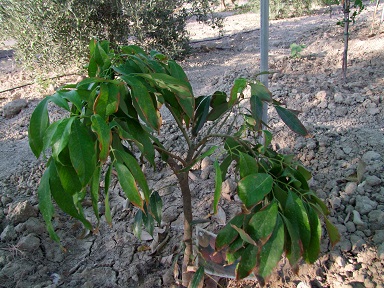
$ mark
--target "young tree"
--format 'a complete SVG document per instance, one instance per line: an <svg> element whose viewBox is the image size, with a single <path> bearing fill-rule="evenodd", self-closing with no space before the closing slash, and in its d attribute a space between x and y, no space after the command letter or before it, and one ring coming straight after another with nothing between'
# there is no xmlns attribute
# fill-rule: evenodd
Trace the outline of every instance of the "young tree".
<svg viewBox="0 0 384 288"><path fill-rule="evenodd" d="M37 158L48 150L50 156L38 190L39 207L50 235L55 241L60 242L51 219L54 212L53 200L60 209L82 222L87 229L94 231L94 225L85 217L82 202L85 198L91 198L94 213L99 221L98 203L100 194L104 195L105 217L108 222L112 221L109 206L109 186L113 169L126 196L137 209L135 217L134 231L140 233L143 225L152 234L156 222L161 223L162 200L158 193L150 189L139 164L142 158L154 166L156 152L177 176L183 200L184 224L184 256L182 262L182 286L197 283L204 269L200 267L193 280L188 267L194 264L192 237L193 233L192 197L189 185L188 171L206 156L217 157L214 163L215 177L215 188L213 192L213 212L217 213L222 181L226 178L230 164L236 168L237 192L243 204L242 212L234 217L218 234L216 240L216 250L225 250L227 263L236 263L236 278L241 279L253 273L262 283L285 253L293 267L298 266L300 258L311 264L318 258L320 250L321 226L319 217L323 217L332 245L340 239L337 230L327 219L328 209L309 187L310 172L294 159L293 155L281 155L270 147L272 134L265 130L265 143L259 143L258 138L263 102L273 106L284 122L294 131L304 136L308 132L292 111L283 107L273 99L268 89L259 82L237 78L229 94L219 91L207 96L194 97L192 88L183 69L174 61L168 59L162 54L153 51L149 55L137 46L123 46L116 52L110 50L108 41L99 42L92 40L90 46L89 77L76 84L65 86L39 103L32 115L29 128L29 144ZM160 106L169 110L188 148L184 151L172 152L166 148L157 136L162 126ZM49 101L69 112L69 116L50 124L48 109ZM245 97L244 90L250 87L250 97ZM104 191L100 191L100 181L105 182ZM135 151L140 153L139 160L135 156Z"/></svg>

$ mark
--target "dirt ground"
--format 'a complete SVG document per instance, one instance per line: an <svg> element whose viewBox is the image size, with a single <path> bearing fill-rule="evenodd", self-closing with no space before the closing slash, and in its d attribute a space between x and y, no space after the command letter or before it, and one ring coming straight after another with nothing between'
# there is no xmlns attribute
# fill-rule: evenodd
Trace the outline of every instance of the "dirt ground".
<svg viewBox="0 0 384 288"><path fill-rule="evenodd" d="M314 265L301 265L298 274L293 274L284 258L267 283L267 287L384 287L384 68L384 24L376 23L371 34L373 6L367 2L367 9L357 17L357 22L351 26L347 81L342 80L341 61L343 46L343 29L335 24L342 14L335 8L331 19L326 9L315 11L311 16L272 21L270 25L270 70L277 72L270 76L270 88L275 98L293 109L301 110L300 118L311 134L305 138L295 135L286 128L271 110L269 124L274 134L273 146L286 153L293 153L313 172L312 188L331 208L331 220L341 232L341 242L332 248L324 236L321 248L322 255ZM61 250L47 235L42 217L38 210L37 187L44 168L44 159L35 159L29 148L27 133L30 116L39 101L62 84L75 82L78 76L61 77L44 83L37 83L3 92L8 89L34 82L29 73L16 65L12 57L12 43L8 42L0 45L0 198L0 287L172 287L176 271L173 259L180 257L183 219L180 194L175 176L163 165L156 170L147 169L150 187L160 193L165 204L163 211L164 227L156 229L155 240L145 233L140 241L132 234L134 208L126 203L118 183L112 182L111 201L113 226L109 227L103 220L98 235L82 234L82 226L58 211L54 220L55 228L61 238L66 251ZM252 13L238 15L226 11L223 35L195 22L188 23L194 52L182 62L197 96L220 90L228 92L234 80L239 77L251 78L259 72L259 17ZM196 219L206 216L212 209L214 178L204 165L199 165L190 177ZM223 197L220 201L221 212L202 228L215 232L239 210L239 204L234 197ZM206 287L216 287L213 280L218 281L220 287L259 287L255 280L238 281L207 277ZM162 134L173 145L178 146L178 136L171 120L166 118ZM290 46L293 42L306 45L299 58L290 58ZM223 187L223 194L236 194L232 183L229 179ZM63 114L52 106L52 113L56 119ZM354 181L352 175L359 173L360 181ZM157 244L166 243L163 248Z"/></svg>

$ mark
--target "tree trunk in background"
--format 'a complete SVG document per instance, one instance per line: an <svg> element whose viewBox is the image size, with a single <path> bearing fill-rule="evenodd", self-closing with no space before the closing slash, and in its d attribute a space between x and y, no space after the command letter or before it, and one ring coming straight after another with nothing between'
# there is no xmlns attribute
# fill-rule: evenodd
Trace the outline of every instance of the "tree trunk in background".
<svg viewBox="0 0 384 288"><path fill-rule="evenodd" d="M269 42L269 0L261 0L260 13L260 28L261 33L260 38L260 72L265 72L269 70L268 64ZM262 118L262 123L263 121L266 125L268 121L268 108L267 104L263 103ZM260 80L264 86L268 87L268 74L264 74L260 76ZM264 127L261 128L264 129Z"/></svg>
<svg viewBox="0 0 384 288"><path fill-rule="evenodd" d="M344 22L344 48L342 64L342 69L344 81L346 81L347 67L348 46L349 34L349 25L350 21L349 17L350 13L350 0L344 0L343 4Z"/></svg>

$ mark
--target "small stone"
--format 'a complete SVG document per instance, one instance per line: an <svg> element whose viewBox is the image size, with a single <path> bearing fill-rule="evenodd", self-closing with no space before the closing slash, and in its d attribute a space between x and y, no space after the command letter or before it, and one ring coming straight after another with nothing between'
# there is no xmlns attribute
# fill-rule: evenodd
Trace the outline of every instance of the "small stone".
<svg viewBox="0 0 384 288"><path fill-rule="evenodd" d="M351 272L355 271L356 270L354 265L352 264L347 264L346 266L345 264L344 271Z"/></svg>
<svg viewBox="0 0 384 288"><path fill-rule="evenodd" d="M7 225L0 235L0 237L1 241L6 242L12 241L13 240L17 238L17 235L15 229L13 225Z"/></svg>
<svg viewBox="0 0 384 288"><path fill-rule="evenodd" d="M384 212L380 210L373 210L368 214L369 220L371 227L371 229L375 230L379 230L384 229L384 221L383 223L384 216Z"/></svg>
<svg viewBox="0 0 384 288"><path fill-rule="evenodd" d="M18 243L17 246L20 250L30 252L32 252L38 249L40 245L40 239L34 234L29 234L26 236L21 238Z"/></svg>
<svg viewBox="0 0 384 288"><path fill-rule="evenodd" d="M46 229L44 224L36 218L32 217L31 217L24 223L25 229L30 233L34 233L38 235L40 235L46 232Z"/></svg>
<svg viewBox="0 0 384 288"><path fill-rule="evenodd" d="M340 234L343 234L347 232L347 230L346 226L345 226L342 224L335 224L335 226L338 230Z"/></svg>
<svg viewBox="0 0 384 288"><path fill-rule="evenodd" d="M332 209L335 209L333 210L340 208L341 204L341 199L339 197L335 197L331 199L330 198L330 203L332 207Z"/></svg>
<svg viewBox="0 0 384 288"><path fill-rule="evenodd" d="M8 212L7 219L12 223L15 225L19 223L25 222L28 218L37 216L37 212L31 204L27 201L23 201L23 202L12 203L9 207Z"/></svg>
<svg viewBox="0 0 384 288"><path fill-rule="evenodd" d="M343 103L344 101L344 99L341 93L335 93L334 98L335 103Z"/></svg>
<svg viewBox="0 0 384 288"><path fill-rule="evenodd" d="M350 240L352 245L352 249L354 250L358 250L362 248L366 243L364 239L357 235L353 234L350 236Z"/></svg>
<svg viewBox="0 0 384 288"><path fill-rule="evenodd" d="M367 277L364 281L364 284L365 288L376 288L376 283L372 281L368 278Z"/></svg>
<svg viewBox="0 0 384 288"><path fill-rule="evenodd" d="M376 229L375 234L372 239L375 244L378 245L384 243L384 230L377 230Z"/></svg>
<svg viewBox="0 0 384 288"><path fill-rule="evenodd" d="M373 161L380 161L382 157L380 154L374 151L368 151L362 156L362 160L367 164L368 164Z"/></svg>
<svg viewBox="0 0 384 288"><path fill-rule="evenodd" d="M326 100L327 93L325 93L327 92L323 90L318 92L317 91L316 97L315 95L316 99L318 99L319 101L323 101Z"/></svg>
<svg viewBox="0 0 384 288"><path fill-rule="evenodd" d="M365 224L361 219L361 217L358 211L354 210L353 213L353 223L357 225L364 226Z"/></svg>
<svg viewBox="0 0 384 288"><path fill-rule="evenodd" d="M211 158L209 157L205 157L201 162L201 170L203 170L213 165L213 162Z"/></svg>
<svg viewBox="0 0 384 288"><path fill-rule="evenodd" d="M358 212L363 215L367 214L371 211L377 208L378 203L372 200L366 196L362 196L358 195L356 197L356 203L355 207Z"/></svg>
<svg viewBox="0 0 384 288"><path fill-rule="evenodd" d="M375 186L381 184L381 182L382 182L380 178L374 175L369 175L371 176L367 176L365 180L366 184L372 187L373 186Z"/></svg>
<svg viewBox="0 0 384 288"><path fill-rule="evenodd" d="M357 186L356 182L348 182L346 185L345 189L345 193L349 195L355 194L356 190L357 190Z"/></svg>
<svg viewBox="0 0 384 288"><path fill-rule="evenodd" d="M344 267L346 264L345 259L341 256L337 256L335 260L335 263L340 267Z"/></svg>
<svg viewBox="0 0 384 288"><path fill-rule="evenodd" d="M3 117L7 118L11 118L15 116L20 113L20 112L23 108L27 107L28 103L27 100L23 99L17 99L7 104L3 107Z"/></svg>
<svg viewBox="0 0 384 288"><path fill-rule="evenodd" d="M352 148L348 146L344 146L346 147L342 147L343 151L347 154L351 153L352 152Z"/></svg>
<svg viewBox="0 0 384 288"><path fill-rule="evenodd" d="M309 288L312 286L310 285L305 282L301 282L295 287L300 288Z"/></svg>
<svg viewBox="0 0 384 288"><path fill-rule="evenodd" d="M384 243L381 243L378 248L377 251L377 257L382 260L384 260Z"/></svg>
<svg viewBox="0 0 384 288"><path fill-rule="evenodd" d="M378 108L368 108L367 111L368 114L371 115L376 115L380 113L380 109Z"/></svg>
<svg viewBox="0 0 384 288"><path fill-rule="evenodd" d="M347 229L348 232L351 233L355 232L356 231L356 227L354 223L352 221L348 221L345 225Z"/></svg>
<svg viewBox="0 0 384 288"><path fill-rule="evenodd" d="M339 247L341 251L346 252L347 252L351 251L352 247L351 242L349 240L345 239L343 240L336 245Z"/></svg>

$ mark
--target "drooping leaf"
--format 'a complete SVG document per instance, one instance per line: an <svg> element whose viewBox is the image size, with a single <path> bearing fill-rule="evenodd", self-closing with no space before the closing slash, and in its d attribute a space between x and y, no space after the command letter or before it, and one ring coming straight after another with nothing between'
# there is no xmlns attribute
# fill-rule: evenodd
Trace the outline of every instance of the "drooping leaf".
<svg viewBox="0 0 384 288"><path fill-rule="evenodd" d="M155 219L158 223L159 224L161 223L162 215L162 208L163 206L162 199L157 191L155 191L151 194L150 199L150 203L151 211Z"/></svg>
<svg viewBox="0 0 384 288"><path fill-rule="evenodd" d="M169 60L168 63L169 69L170 67L170 72L171 76L183 81L185 86L189 88L191 94L193 94L192 86L191 85L186 74L180 65L178 64L173 60Z"/></svg>
<svg viewBox="0 0 384 288"><path fill-rule="evenodd" d="M300 239L304 249L308 249L311 237L311 231L307 213L303 203L301 199L293 192L289 190L284 212L284 216L292 223L293 227L299 231Z"/></svg>
<svg viewBox="0 0 384 288"><path fill-rule="evenodd" d="M70 193L63 188L61 178L59 177L60 173L56 163L52 160L50 167L50 179L49 184L50 182L51 192L52 196L59 207L63 211L73 217L81 221L87 229L92 230L92 226L82 213L79 212L75 205L74 201L74 197L73 197L75 193Z"/></svg>
<svg viewBox="0 0 384 288"><path fill-rule="evenodd" d="M141 168L137 161L135 157L134 157L130 154L124 151L119 150L115 150L114 152L116 157L118 157L119 162L124 162L126 166L130 171L140 187L142 189L146 203L148 203L149 202L151 193L145 176L141 169Z"/></svg>
<svg viewBox="0 0 384 288"><path fill-rule="evenodd" d="M243 178L251 174L254 174L258 172L258 164L255 158L246 153L239 152L240 160L240 165L239 163L240 171L240 177Z"/></svg>
<svg viewBox="0 0 384 288"><path fill-rule="evenodd" d="M214 163L215 175L215 187L214 196L213 209L213 213L216 214L217 212L217 208L219 200L221 195L222 185L222 173L218 162L217 159Z"/></svg>
<svg viewBox="0 0 384 288"><path fill-rule="evenodd" d="M260 263L258 271L258 275L264 278L271 274L272 270L274 269L281 258L284 248L284 227L280 216L278 216L276 220L276 224L273 232L266 244L262 247L260 255Z"/></svg>
<svg viewBox="0 0 384 288"><path fill-rule="evenodd" d="M239 234L242 240L246 242L255 246L257 246L257 244L253 238L252 240L252 238L247 232L240 228L235 225L231 224L232 228L236 230Z"/></svg>
<svg viewBox="0 0 384 288"><path fill-rule="evenodd" d="M249 208L255 205L261 201L267 194L271 192L273 184L273 178L269 174L261 173L251 174L241 179L238 183L238 195L241 200L247 208Z"/></svg>
<svg viewBox="0 0 384 288"><path fill-rule="evenodd" d="M47 109L49 98L47 97L41 101L37 106L33 112L31 117L30 124L28 130L29 144L32 151L37 158L39 157L43 149L43 141L45 132L49 125L48 109Z"/></svg>
<svg viewBox="0 0 384 288"><path fill-rule="evenodd" d="M135 236L139 239L141 239L142 226L143 222L143 214L142 210L137 210L134 220L133 227L133 232Z"/></svg>
<svg viewBox="0 0 384 288"><path fill-rule="evenodd" d="M291 222L288 218L283 215L282 216L283 220L285 224L288 234L286 238L286 255L290 263L291 267L294 267L298 262L302 254L303 248L302 241L301 243L300 236L300 232L296 224Z"/></svg>
<svg viewBox="0 0 384 288"><path fill-rule="evenodd" d="M289 110L277 105L275 108L278 114L285 124L293 131L305 137L308 133L306 129L294 113Z"/></svg>
<svg viewBox="0 0 384 288"><path fill-rule="evenodd" d="M194 275L188 287L189 288L201 288L203 287L204 273L204 267L202 266L200 266L194 274Z"/></svg>
<svg viewBox="0 0 384 288"><path fill-rule="evenodd" d="M141 209L143 209L143 205L144 203L139 192L134 178L129 170L126 165L117 161L116 161L114 165L118 175L118 179L124 192L131 203L135 205Z"/></svg>
<svg viewBox="0 0 384 288"><path fill-rule="evenodd" d="M52 146L52 156L56 159L54 160L59 161L59 154L67 147L69 140L72 128L72 124L75 119L75 117L71 117L65 119L58 124L56 130L53 135L51 141L50 145Z"/></svg>
<svg viewBox="0 0 384 288"><path fill-rule="evenodd" d="M78 110L81 111L82 107L82 99L81 95L88 92L89 94L89 91L81 91L80 94L78 90L63 90L65 89L55 92L61 97L64 99L68 100L69 102L73 103Z"/></svg>
<svg viewBox="0 0 384 288"><path fill-rule="evenodd" d="M253 119L255 119L257 124L260 124L262 119L263 108L263 104L261 100L255 95L252 95L250 99L250 103L251 111Z"/></svg>
<svg viewBox="0 0 384 288"><path fill-rule="evenodd" d="M112 218L110 206L109 201L109 195L110 195L109 191L110 181L111 177L112 165L109 165L107 171L105 175L105 182L104 197L105 213L105 217L107 222L111 227L112 223Z"/></svg>
<svg viewBox="0 0 384 288"><path fill-rule="evenodd" d="M138 76L148 79L158 87L163 89L167 89L174 93L177 97L176 98L180 105L180 106L188 117L189 119L193 119L194 109L194 99L193 95L189 89L184 82L169 75L161 73L153 73L149 74L139 74Z"/></svg>
<svg viewBox="0 0 384 288"><path fill-rule="evenodd" d="M94 171L93 176L91 180L91 185L90 189L91 193L91 198L93 210L98 221L98 223L100 218L98 206L99 198L99 192L101 173L101 168L99 165Z"/></svg>
<svg viewBox="0 0 384 288"><path fill-rule="evenodd" d="M268 239L272 232L275 226L278 213L278 206L276 201L274 201L266 207L256 213L252 217L249 222L248 230L249 234L253 239L262 240Z"/></svg>
<svg viewBox="0 0 384 288"><path fill-rule="evenodd" d="M108 83L101 83L99 95L97 96L93 107L94 113L99 115L103 118L113 114L113 113L117 112L119 106L120 98L120 92L119 85L110 82Z"/></svg>
<svg viewBox="0 0 384 288"><path fill-rule="evenodd" d="M320 251L321 231L321 224L318 217L317 213L312 209L310 205L305 205L307 212L311 229L311 238L309 246L304 252L304 258L307 263L313 263L318 259Z"/></svg>
<svg viewBox="0 0 384 288"><path fill-rule="evenodd" d="M81 191L83 187L81 184L80 180L73 166L67 165L62 165L62 164L58 162L55 164L59 179L60 179L61 185L64 190L72 196ZM69 159L69 155L65 157Z"/></svg>
<svg viewBox="0 0 384 288"><path fill-rule="evenodd" d="M70 111L70 108L66 100L61 96L59 92L57 92L50 96L48 96L50 100L58 106L68 111Z"/></svg>
<svg viewBox="0 0 384 288"><path fill-rule="evenodd" d="M324 218L326 225L326 227L331 243L332 246L335 246L340 240L340 235L338 230L325 216Z"/></svg>
<svg viewBox="0 0 384 288"><path fill-rule="evenodd" d="M41 213L46 224L46 227L51 239L59 243L60 240L54 229L52 222L52 218L54 213L54 208L52 203L50 185L49 181L50 175L50 166L45 171L40 181L38 191L39 209Z"/></svg>
<svg viewBox="0 0 384 288"><path fill-rule="evenodd" d="M252 83L250 84L251 90L251 97L254 96L256 96L259 100L269 102L273 101L272 100L272 93L260 82L256 83Z"/></svg>
<svg viewBox="0 0 384 288"><path fill-rule="evenodd" d="M238 232L234 229L233 229L232 225L239 227L243 224L244 216L245 215L241 214L236 216L228 222L226 226L219 231L217 235L215 244L216 250L219 250L231 244L238 236Z"/></svg>
<svg viewBox="0 0 384 288"><path fill-rule="evenodd" d="M68 145L71 161L78 175L83 187L87 184L92 177L96 166L96 148L95 150L96 143L87 130L77 118L72 125L72 132L69 137L69 141Z"/></svg>
<svg viewBox="0 0 384 288"><path fill-rule="evenodd" d="M210 106L211 96L199 96L203 98L200 100L196 110L194 121L194 125L192 129L192 136L196 136L207 120L207 118Z"/></svg>
<svg viewBox="0 0 384 288"><path fill-rule="evenodd" d="M145 226L147 232L153 237L154 227L154 219L147 209L147 205L144 205L144 209L145 213L143 213L143 222Z"/></svg>
<svg viewBox="0 0 384 288"><path fill-rule="evenodd" d="M157 131L160 127L161 123L161 118L153 99L149 93L147 88L144 85L137 77L133 76L120 76L129 86L131 90L132 98L132 102L135 109L142 119L144 121L151 127Z"/></svg>
<svg viewBox="0 0 384 288"><path fill-rule="evenodd" d="M236 267L235 273L236 277L236 281L247 277L251 274L257 263L257 255L259 251L258 247L250 244L248 244L243 251L239 262Z"/></svg>
<svg viewBox="0 0 384 288"><path fill-rule="evenodd" d="M264 144L262 144L266 147L267 147L271 144L272 140L272 134L271 132L267 130L263 130L264 136Z"/></svg>
<svg viewBox="0 0 384 288"><path fill-rule="evenodd" d="M236 79L230 93L229 105L230 107L234 105L237 99L237 94L242 93L246 87L247 85L247 80L243 78L239 78L237 79Z"/></svg>
<svg viewBox="0 0 384 288"><path fill-rule="evenodd" d="M95 132L97 136L99 144L99 151L100 149L99 157L100 161L104 162L106 161L109 154L110 146L110 144L112 140L112 134L108 125L102 117L102 116L96 114L91 116L92 125L91 127L93 132Z"/></svg>

